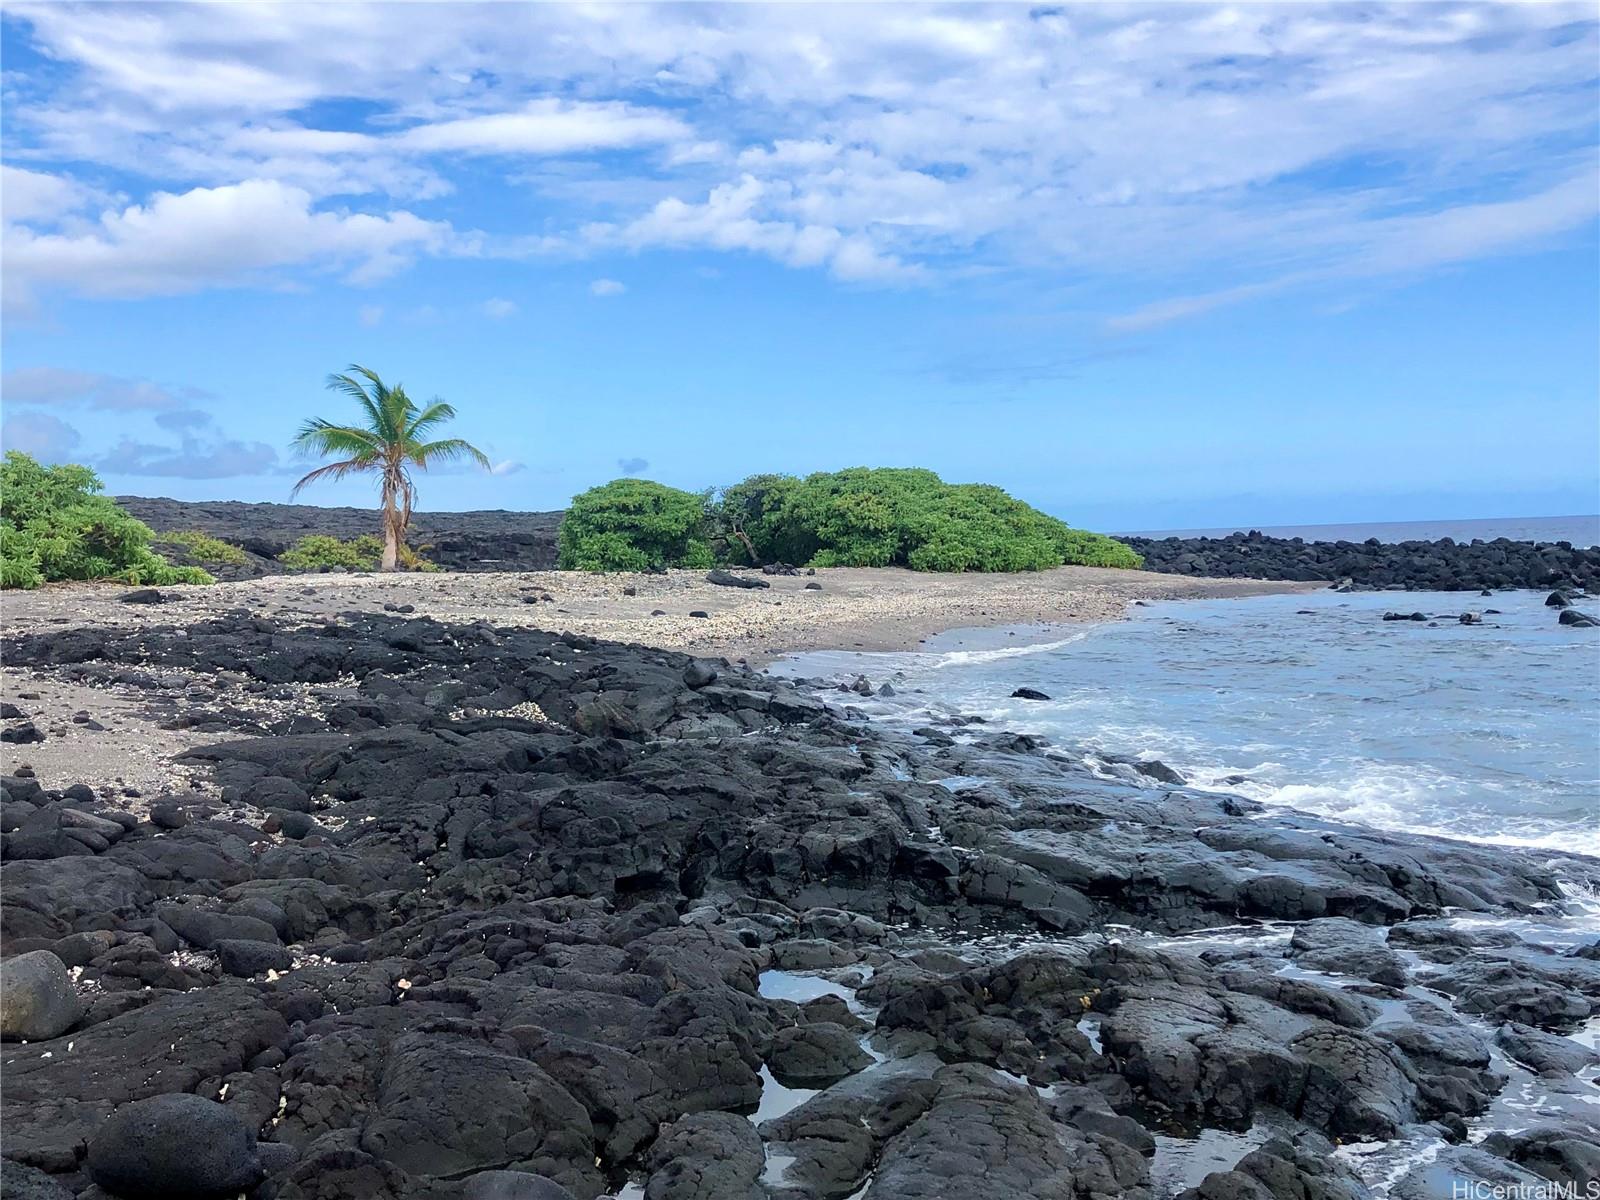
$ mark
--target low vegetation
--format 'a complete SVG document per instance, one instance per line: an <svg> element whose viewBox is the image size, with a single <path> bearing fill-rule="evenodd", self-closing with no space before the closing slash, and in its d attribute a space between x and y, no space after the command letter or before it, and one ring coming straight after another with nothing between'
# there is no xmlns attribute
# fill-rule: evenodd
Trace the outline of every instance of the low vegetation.
<svg viewBox="0 0 1600 1200"><path fill-rule="evenodd" d="M378 570L383 563L384 541L375 535L362 535L345 541L329 535L308 535L299 539L286 551L278 556L278 562L292 570L317 571L337 569L359 571ZM430 572L439 570L436 565L425 560L412 548L402 543L398 548L397 565L399 569Z"/></svg>
<svg viewBox="0 0 1600 1200"><path fill-rule="evenodd" d="M241 548L223 540L198 530L161 532L155 536L155 544L166 550L172 547L194 562L206 566L243 566L250 560Z"/></svg>
<svg viewBox="0 0 1600 1200"><path fill-rule="evenodd" d="M558 565L563 569L599 572L660 570L669 567L708 568L716 562L708 537L707 495L678 490L645 479L619 479L577 495L563 520L558 537Z"/></svg>
<svg viewBox="0 0 1600 1200"><path fill-rule="evenodd" d="M46 582L69 580L111 580L144 585L215 582L212 576L198 567L175 567L150 548L154 532L103 495L101 481L89 467L72 464L45 466L26 454L11 450L0 464L0 588L34 588Z"/></svg>
<svg viewBox="0 0 1600 1200"><path fill-rule="evenodd" d="M780 562L813 566L898 566L920 571L979 572L1033 571L1063 565L1138 568L1140 557L1116 539L1076 529L988 485L946 483L930 470L896 468L853 468L803 477L757 474L718 493L693 494L643 480L617 480L576 497L560 531L560 566L569 569L605 571Z"/></svg>

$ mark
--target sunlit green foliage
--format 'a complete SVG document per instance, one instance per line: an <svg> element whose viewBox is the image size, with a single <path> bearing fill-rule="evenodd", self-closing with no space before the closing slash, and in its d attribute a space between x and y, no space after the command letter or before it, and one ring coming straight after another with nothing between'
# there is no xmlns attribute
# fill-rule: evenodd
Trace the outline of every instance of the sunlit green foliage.
<svg viewBox="0 0 1600 1200"><path fill-rule="evenodd" d="M214 583L207 572L195 567L174 567L150 549L152 531L101 493L101 482L90 468L73 464L46 467L24 453L10 451L0 466L0 587L29 588L57 580L116 580L133 584Z"/></svg>
<svg viewBox="0 0 1600 1200"><path fill-rule="evenodd" d="M250 560L245 552L239 547L198 530L188 530L159 533L155 538L156 543L165 547L173 546L181 548L190 558L199 563L213 565L243 566Z"/></svg>
<svg viewBox="0 0 1600 1200"><path fill-rule="evenodd" d="M981 572L1040 570L1064 564L1137 568L1142 562L1129 548L1113 539L1073 528L986 484L946 484L932 471L910 468L854 468L800 478L769 475L755 476L725 490L711 519L728 544L727 557L749 559L736 534L747 536L759 562L781 561L816 566L903 566L918 571Z"/></svg>
<svg viewBox="0 0 1600 1200"><path fill-rule="evenodd" d="M986 484L946 484L931 470L900 468L853 468L801 478L769 474L752 476L716 495L699 496L640 480L618 480L577 497L561 529L561 567L591 570L641 570L670 566L696 567L716 560L740 566L778 562L815 566L905 567L920 571L963 572L1035 571L1065 564L1137 568L1142 560L1120 541L1073 528Z"/></svg>
<svg viewBox="0 0 1600 1200"><path fill-rule="evenodd" d="M677 490L645 479L619 479L576 496L562 523L559 535L559 565L562 569L592 571L648 571L670 567L707 568L715 562L706 534L706 495Z"/></svg>
<svg viewBox="0 0 1600 1200"><path fill-rule="evenodd" d="M317 571L325 569L340 569L356 571L372 571L380 568L384 542L375 535L362 535L345 541L329 535L307 535L297 540L289 549L278 556L278 562L292 570ZM409 546L403 543L399 546L398 565L401 569L428 572L438 571L437 565L427 561Z"/></svg>

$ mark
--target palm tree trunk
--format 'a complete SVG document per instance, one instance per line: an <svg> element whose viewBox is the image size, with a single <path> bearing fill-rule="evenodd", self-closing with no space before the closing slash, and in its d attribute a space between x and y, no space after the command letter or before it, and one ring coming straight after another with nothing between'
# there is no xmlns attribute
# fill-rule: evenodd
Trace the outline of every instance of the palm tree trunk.
<svg viewBox="0 0 1600 1200"><path fill-rule="evenodd" d="M395 488L392 482L386 478L382 490L382 513L384 533L384 541L381 565L381 571L390 572L397 570L399 545L399 514L396 508Z"/></svg>

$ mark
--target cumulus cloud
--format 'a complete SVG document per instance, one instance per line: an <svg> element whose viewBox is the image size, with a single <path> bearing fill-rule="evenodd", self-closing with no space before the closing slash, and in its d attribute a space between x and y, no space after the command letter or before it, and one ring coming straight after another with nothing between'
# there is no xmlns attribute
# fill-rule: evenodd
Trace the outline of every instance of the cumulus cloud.
<svg viewBox="0 0 1600 1200"><path fill-rule="evenodd" d="M381 215L313 210L310 193L270 180L250 180L237 184L178 193L158 192L145 203L104 212L94 224L48 232L8 224L3 235L7 277L28 295L40 287L61 288L100 298L180 294L214 286L233 286L255 280L271 282L279 269L307 265L343 267L351 282L373 282L393 273L417 254L442 252L458 242L448 223L425 220L405 211Z"/></svg>
<svg viewBox="0 0 1600 1200"><path fill-rule="evenodd" d="M606 278L600 278L591 282L589 286L590 293L597 297L608 297L623 294L626 290L626 285L617 280Z"/></svg>
<svg viewBox="0 0 1600 1200"><path fill-rule="evenodd" d="M48 413L32 411L7 413L0 427L0 448L26 453L43 462L56 463L70 460L82 439L76 429L58 417Z"/></svg>
<svg viewBox="0 0 1600 1200"><path fill-rule="evenodd" d="M634 477L640 475L649 469L650 461L641 457L626 457L617 459L617 466L624 476Z"/></svg>
<svg viewBox="0 0 1600 1200"><path fill-rule="evenodd" d="M1592 5L787 6L783 5L452 6L447 22L426 6L166 5L16 4L7 9L40 52L72 69L19 82L7 159L20 175L5 248L13 300L50 278L87 295L117 296L278 281L295 270L340 270L373 279L425 254L515 255L684 249L749 254L858 283L912 284L982 271L1040 272L1132 282L1150 305L1118 319L1152 324L1331 276L1407 274L1523 247L1582 227L1594 214L1579 203L1525 203L1594 168L1593 103L1598 41ZM497 172L526 198L523 224L490 238L456 232L411 210ZM161 190L121 209L87 197L82 183L24 167L32 159L114 169ZM396 211L355 212L330 200L350 196L404 197ZM306 115L333 101L362 115L325 128ZM172 230L193 223L199 257L175 247ZM239 192L272 179L283 193ZM51 223L99 207L103 216ZM1421 245L1398 234L1411 219Z"/></svg>

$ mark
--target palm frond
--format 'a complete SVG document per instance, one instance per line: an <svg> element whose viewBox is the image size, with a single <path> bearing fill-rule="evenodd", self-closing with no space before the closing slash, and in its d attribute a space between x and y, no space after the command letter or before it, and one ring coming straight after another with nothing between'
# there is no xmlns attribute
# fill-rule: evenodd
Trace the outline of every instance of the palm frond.
<svg viewBox="0 0 1600 1200"><path fill-rule="evenodd" d="M435 400L413 417L406 431L407 438L415 441L434 426L453 419L457 414L453 406L443 401Z"/></svg>
<svg viewBox="0 0 1600 1200"><path fill-rule="evenodd" d="M339 480L350 474L371 469L371 461L347 460L320 467L303 476L294 486L290 494L292 498L308 485L324 478Z"/></svg>
<svg viewBox="0 0 1600 1200"><path fill-rule="evenodd" d="M370 394L362 383L348 374L331 374L325 383L328 389L340 392L356 401L366 414L373 432L381 434L384 421L382 410L378 395ZM352 370L361 370L353 366Z"/></svg>
<svg viewBox="0 0 1600 1200"><path fill-rule="evenodd" d="M303 453L314 455L346 454L355 457L380 457L385 449L383 441L373 432L359 427L338 425L319 418L306 421L293 441L294 447Z"/></svg>
<svg viewBox="0 0 1600 1200"><path fill-rule="evenodd" d="M464 459L469 460L486 469L490 469L492 464L486 454L463 439L451 438L426 443L413 447L408 455L412 461L425 469L434 462L452 462Z"/></svg>

